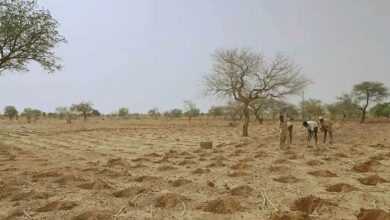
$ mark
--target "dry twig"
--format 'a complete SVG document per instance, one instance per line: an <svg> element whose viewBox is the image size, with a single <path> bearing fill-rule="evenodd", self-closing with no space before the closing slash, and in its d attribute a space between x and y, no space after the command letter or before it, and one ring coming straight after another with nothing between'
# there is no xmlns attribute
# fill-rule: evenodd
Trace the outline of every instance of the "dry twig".
<svg viewBox="0 0 390 220"><path fill-rule="evenodd" d="M29 219L33 219L33 217L32 217L24 210L22 210L23 214Z"/></svg>
<svg viewBox="0 0 390 220"><path fill-rule="evenodd" d="M182 215L183 217L186 213L187 209L185 202L182 202L182 204L184 208Z"/></svg>

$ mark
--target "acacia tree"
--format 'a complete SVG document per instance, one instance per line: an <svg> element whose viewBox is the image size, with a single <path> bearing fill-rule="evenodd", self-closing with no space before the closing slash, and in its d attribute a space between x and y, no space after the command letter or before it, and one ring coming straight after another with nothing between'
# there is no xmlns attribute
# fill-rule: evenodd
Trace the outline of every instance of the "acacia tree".
<svg viewBox="0 0 390 220"><path fill-rule="evenodd" d="M43 68L49 72L53 72L60 69L61 67L53 50L59 43L66 43L65 38L59 34L58 29L59 24L51 15L49 11L38 7L36 0L29 1L23 0L0 0L0 75L4 70L17 71L27 71L27 64L34 61L40 64Z"/></svg>
<svg viewBox="0 0 390 220"><path fill-rule="evenodd" d="M26 117L28 123L31 123L31 119L34 119L34 122L36 122L42 114L42 111L41 111L37 109L25 108L22 114L21 115Z"/></svg>
<svg viewBox="0 0 390 220"><path fill-rule="evenodd" d="M369 113L375 117L379 118L379 117L383 116L384 117L390 118L390 102L386 102L388 103L379 103L372 107L369 111Z"/></svg>
<svg viewBox="0 0 390 220"><path fill-rule="evenodd" d="M94 109L92 107L92 103L86 102L82 102L78 104L73 104L70 109L71 111L81 113L83 115L84 121L86 121L88 116L92 113Z"/></svg>
<svg viewBox="0 0 390 220"><path fill-rule="evenodd" d="M291 60L286 56L282 54L277 54L275 58L271 61L267 60L260 54L248 49L224 49L217 50L213 56L214 62L212 73L204 76L204 87L206 95L211 95L225 98L230 97L237 101L242 103L243 107L244 123L242 133L243 136L248 136L248 129L250 118L250 111L249 107L250 103L257 99L270 97L277 98L287 95L296 94L302 90L306 86L308 82L307 78L301 75L299 67Z"/></svg>
<svg viewBox="0 0 390 220"><path fill-rule="evenodd" d="M148 111L148 115L152 117L156 120L157 120L157 119L160 114L159 109L156 107L153 108Z"/></svg>
<svg viewBox="0 0 390 220"><path fill-rule="evenodd" d="M10 121L11 120L16 117L18 116L18 112L16 108L13 106L6 106L4 109L4 114L9 117Z"/></svg>
<svg viewBox="0 0 390 220"><path fill-rule="evenodd" d="M190 123L193 116L194 117L199 116L200 112L200 111L196 106L191 100L184 100L185 108L184 106L185 111L184 113L188 118L188 119Z"/></svg>
<svg viewBox="0 0 390 220"><path fill-rule="evenodd" d="M119 109L118 112L118 116L121 117L125 117L129 116L129 109L124 107L123 107Z"/></svg>
<svg viewBox="0 0 390 220"><path fill-rule="evenodd" d="M59 115L59 116L61 120L65 117L67 123L70 124L71 124L74 114L74 112L70 109L72 108L62 107L57 107L56 110L56 114Z"/></svg>
<svg viewBox="0 0 390 220"><path fill-rule="evenodd" d="M377 82L376 82L365 81L361 83L354 86L351 93L349 94L343 94L343 96L339 98L344 100L344 101L352 103L352 105L362 113L360 122L363 123L365 120L366 115L368 106L372 103L376 103L381 101L390 95L388 90L389 89L385 87L383 83Z"/></svg>
<svg viewBox="0 0 390 220"><path fill-rule="evenodd" d="M222 106L211 106L211 107L208 112L209 117L210 116L213 116L215 118L219 116L223 116L224 114L224 107Z"/></svg>
<svg viewBox="0 0 390 220"><path fill-rule="evenodd" d="M310 99L303 101L300 103L301 109L301 111L305 111L303 113L303 115L311 117L312 116L317 117L323 114L325 109L321 101L316 99L310 98Z"/></svg>

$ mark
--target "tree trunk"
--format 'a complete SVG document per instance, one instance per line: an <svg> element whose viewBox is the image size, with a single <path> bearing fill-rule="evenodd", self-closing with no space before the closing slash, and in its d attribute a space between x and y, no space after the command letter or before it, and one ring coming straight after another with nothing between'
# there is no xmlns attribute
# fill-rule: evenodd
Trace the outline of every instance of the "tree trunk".
<svg viewBox="0 0 390 220"><path fill-rule="evenodd" d="M86 121L87 117L86 113L85 112L83 113L84 121Z"/></svg>
<svg viewBox="0 0 390 220"><path fill-rule="evenodd" d="M364 108L362 112L362 115L360 123L364 123L366 114L366 108Z"/></svg>
<svg viewBox="0 0 390 220"><path fill-rule="evenodd" d="M246 137L250 136L248 134L248 128L250 119L249 108L249 103L244 103L243 111L244 117L244 122L242 136Z"/></svg>

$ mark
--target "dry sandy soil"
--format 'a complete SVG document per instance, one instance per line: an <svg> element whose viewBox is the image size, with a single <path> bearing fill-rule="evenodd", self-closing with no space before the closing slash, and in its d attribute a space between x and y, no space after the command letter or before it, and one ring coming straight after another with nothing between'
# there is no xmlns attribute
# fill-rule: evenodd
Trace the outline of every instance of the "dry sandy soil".
<svg viewBox="0 0 390 220"><path fill-rule="evenodd" d="M94 120L85 123L78 121L71 125L59 120L42 120L35 124L27 124L23 121L15 122L1 121L2 134L0 149L0 219L72 219L76 220L101 219L292 219L390 219L390 123L369 123L361 125L353 122L335 124L335 143L322 145L320 150L305 147L305 131L299 123L295 124L294 141L289 151L282 151L278 149L277 127L275 122L266 122L261 126L251 123L249 138L240 137L240 127L229 127L227 121L210 119L197 119L190 124L185 120ZM212 149L202 149L198 143L212 140Z"/></svg>

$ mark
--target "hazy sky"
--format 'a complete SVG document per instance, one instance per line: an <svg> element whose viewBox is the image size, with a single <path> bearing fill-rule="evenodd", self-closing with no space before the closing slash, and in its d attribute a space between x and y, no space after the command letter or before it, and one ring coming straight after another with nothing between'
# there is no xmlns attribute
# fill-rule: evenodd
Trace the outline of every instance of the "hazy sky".
<svg viewBox="0 0 390 220"><path fill-rule="evenodd" d="M84 100L93 102L95 107L105 113L110 113L121 107L128 107L131 112L145 112L155 106L164 111L175 107L182 108L184 99L192 99L204 112L214 103L213 99L201 97L201 76L211 70L211 55L216 48L250 47L271 57L278 51L284 52L293 58L302 68L302 72L315 82L305 92L307 98L316 98L328 102L335 101L335 97L350 90L354 84L366 80L383 82L390 88L390 0L362 1L353 0L293 1L194 0L190 1L176 0L135 1L127 0L38 0L40 5L50 10L52 14L61 24L60 31L68 40L68 44L60 46L56 51L65 67L60 73L48 74L36 64L31 65L30 72L21 74L17 73L6 73L0 76L0 108L9 105L15 105L20 111L26 107L38 108L47 111L53 111L58 106L67 106ZM292 100L296 102L298 97Z"/></svg>

